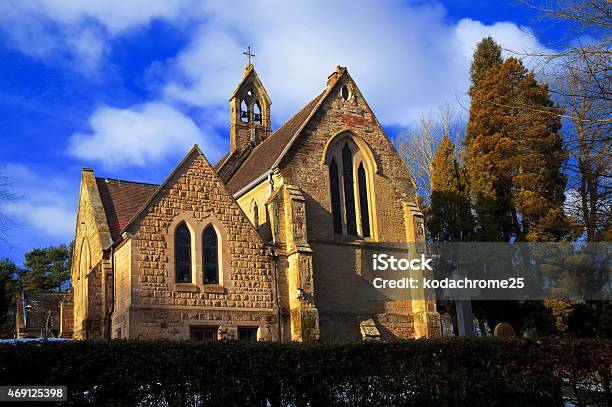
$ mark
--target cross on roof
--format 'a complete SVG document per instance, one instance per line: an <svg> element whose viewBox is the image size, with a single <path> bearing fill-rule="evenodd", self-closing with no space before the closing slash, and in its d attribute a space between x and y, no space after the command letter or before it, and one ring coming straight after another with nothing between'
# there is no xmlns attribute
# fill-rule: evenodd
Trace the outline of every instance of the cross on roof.
<svg viewBox="0 0 612 407"><path fill-rule="evenodd" d="M242 53L248 57L248 62L250 66L251 63L251 57L255 57L255 55L251 53L251 49L249 45L246 51Z"/></svg>

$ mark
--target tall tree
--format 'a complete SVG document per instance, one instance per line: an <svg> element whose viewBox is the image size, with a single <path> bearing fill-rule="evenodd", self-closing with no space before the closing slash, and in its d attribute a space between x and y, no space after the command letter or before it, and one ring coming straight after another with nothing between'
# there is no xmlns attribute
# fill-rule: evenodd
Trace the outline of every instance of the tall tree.
<svg viewBox="0 0 612 407"><path fill-rule="evenodd" d="M559 131L561 127L560 111L551 101L547 85L538 83L533 73L528 71L518 59L509 58L500 65L494 66L471 92L472 97L468 127L466 132L468 141L466 163L471 195L478 216L480 240L497 241L555 241L568 236L570 229L563 208L566 178L561 169L566 156Z"/></svg>
<svg viewBox="0 0 612 407"><path fill-rule="evenodd" d="M472 222L465 174L460 167L455 154L455 147L448 137L444 136L435 154L431 164L431 198L429 207L426 212L426 218L427 228L432 241L441 242L466 240L472 233Z"/></svg>
<svg viewBox="0 0 612 407"><path fill-rule="evenodd" d="M484 78L489 70L493 67L499 65L503 62L501 54L501 46L494 41L492 37L489 36L484 38L477 44L470 69L471 80L472 82L471 89L478 86L479 82Z"/></svg>
<svg viewBox="0 0 612 407"><path fill-rule="evenodd" d="M14 279L18 269L14 263L7 258L0 259L0 327L7 322L7 317L9 309L14 305L15 292Z"/></svg>
<svg viewBox="0 0 612 407"><path fill-rule="evenodd" d="M424 206L429 205L431 193L431 167L434 156L443 138L447 137L455 147L454 152L458 159L462 153L461 141L464 133L465 125L460 115L453 111L449 105L441 105L437 112L419 117L419 128L402 133L395 141L399 152L409 168L411 175L417 186L420 197Z"/></svg>
<svg viewBox="0 0 612 407"><path fill-rule="evenodd" d="M563 68L564 75L557 83L557 93L559 101L565 109L568 119L563 131L569 158L564 167L569 177L567 211L580 222L584 229L584 235L587 241L609 241L612 236L612 188L611 184L612 174L612 121L608 118L612 117L612 104L604 99L591 97L598 92L592 89L594 82L585 79L587 69L582 61L574 59Z"/></svg>
<svg viewBox="0 0 612 407"><path fill-rule="evenodd" d="M41 291L53 290L62 291L68 288L70 276L71 256L71 247L64 244L62 245L32 250L25 255L25 270L22 271L19 278L21 286L24 290Z"/></svg>

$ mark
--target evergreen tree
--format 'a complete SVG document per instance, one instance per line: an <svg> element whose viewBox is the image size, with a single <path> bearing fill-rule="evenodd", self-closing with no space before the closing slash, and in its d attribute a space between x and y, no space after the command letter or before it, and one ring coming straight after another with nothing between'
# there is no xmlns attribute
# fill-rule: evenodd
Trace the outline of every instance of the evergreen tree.
<svg viewBox="0 0 612 407"><path fill-rule="evenodd" d="M495 42L492 37L488 36L482 40L477 44L471 65L470 70L472 85L472 89L477 86L480 81L484 78L489 69L495 66L500 65L503 61L501 55L501 46Z"/></svg>
<svg viewBox="0 0 612 407"><path fill-rule="evenodd" d="M431 166L431 202L426 215L427 226L431 239L438 242L466 240L471 235L472 223L465 177L455 157L454 146L448 137L444 136L434 156Z"/></svg>
<svg viewBox="0 0 612 407"><path fill-rule="evenodd" d="M63 245L32 250L25 255L25 270L21 273L19 278L22 288L26 290L37 291L55 290L62 291L68 288L67 283L70 278L71 254L71 246Z"/></svg>
<svg viewBox="0 0 612 407"><path fill-rule="evenodd" d="M14 305L15 292L14 279L18 269L14 263L7 258L0 259L0 327L7 322L7 317L9 309L13 307Z"/></svg>
<svg viewBox="0 0 612 407"><path fill-rule="evenodd" d="M501 64L493 67L471 92L472 98L467 133L467 149L466 164L471 196L478 218L479 240L494 241L555 241L566 237L571 230L562 209L566 179L560 168L566 157L559 132L561 124L559 111L550 99L547 86L536 81L533 73L528 71L518 59L510 58Z"/></svg>

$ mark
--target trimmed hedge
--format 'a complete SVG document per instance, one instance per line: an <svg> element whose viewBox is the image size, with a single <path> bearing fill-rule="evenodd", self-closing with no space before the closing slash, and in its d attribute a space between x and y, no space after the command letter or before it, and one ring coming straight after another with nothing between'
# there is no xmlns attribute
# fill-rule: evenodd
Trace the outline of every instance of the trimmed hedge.
<svg viewBox="0 0 612 407"><path fill-rule="evenodd" d="M479 406L557 406L570 399L581 405L607 405L612 402L610 387L612 352L612 341L560 339L540 341L454 338L450 339L416 340L387 343L328 344L322 343L280 343L132 341L81 341L44 343L36 342L0 345L0 385L68 385L69 405L216 406Z"/></svg>

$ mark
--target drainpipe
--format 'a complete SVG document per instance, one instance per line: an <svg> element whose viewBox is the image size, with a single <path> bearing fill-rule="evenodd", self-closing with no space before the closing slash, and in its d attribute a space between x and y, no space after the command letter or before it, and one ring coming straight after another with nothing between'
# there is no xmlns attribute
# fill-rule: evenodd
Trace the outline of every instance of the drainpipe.
<svg viewBox="0 0 612 407"><path fill-rule="evenodd" d="M111 273L111 308L109 312L107 324L108 328L108 339L112 339L112 316L114 312L115 304L115 283L114 260L114 244L112 244L110 248Z"/></svg>
<svg viewBox="0 0 612 407"><path fill-rule="evenodd" d="M276 261L278 257L274 249L272 249L270 257L272 261L275 281L275 291L277 310L277 320L278 338L279 342L282 342L282 335L281 312L279 294L279 282L277 266ZM270 187L270 194L272 195L274 192L274 185L273 174L274 170L270 170L267 176ZM276 245L274 234L271 230L272 234L272 244L274 248Z"/></svg>
<svg viewBox="0 0 612 407"><path fill-rule="evenodd" d="M275 293L277 309L277 318L278 340L280 342L282 342L281 313L280 306L279 291L279 287L278 272L276 264L276 260L278 257L273 248L270 255L272 261L275 281Z"/></svg>

